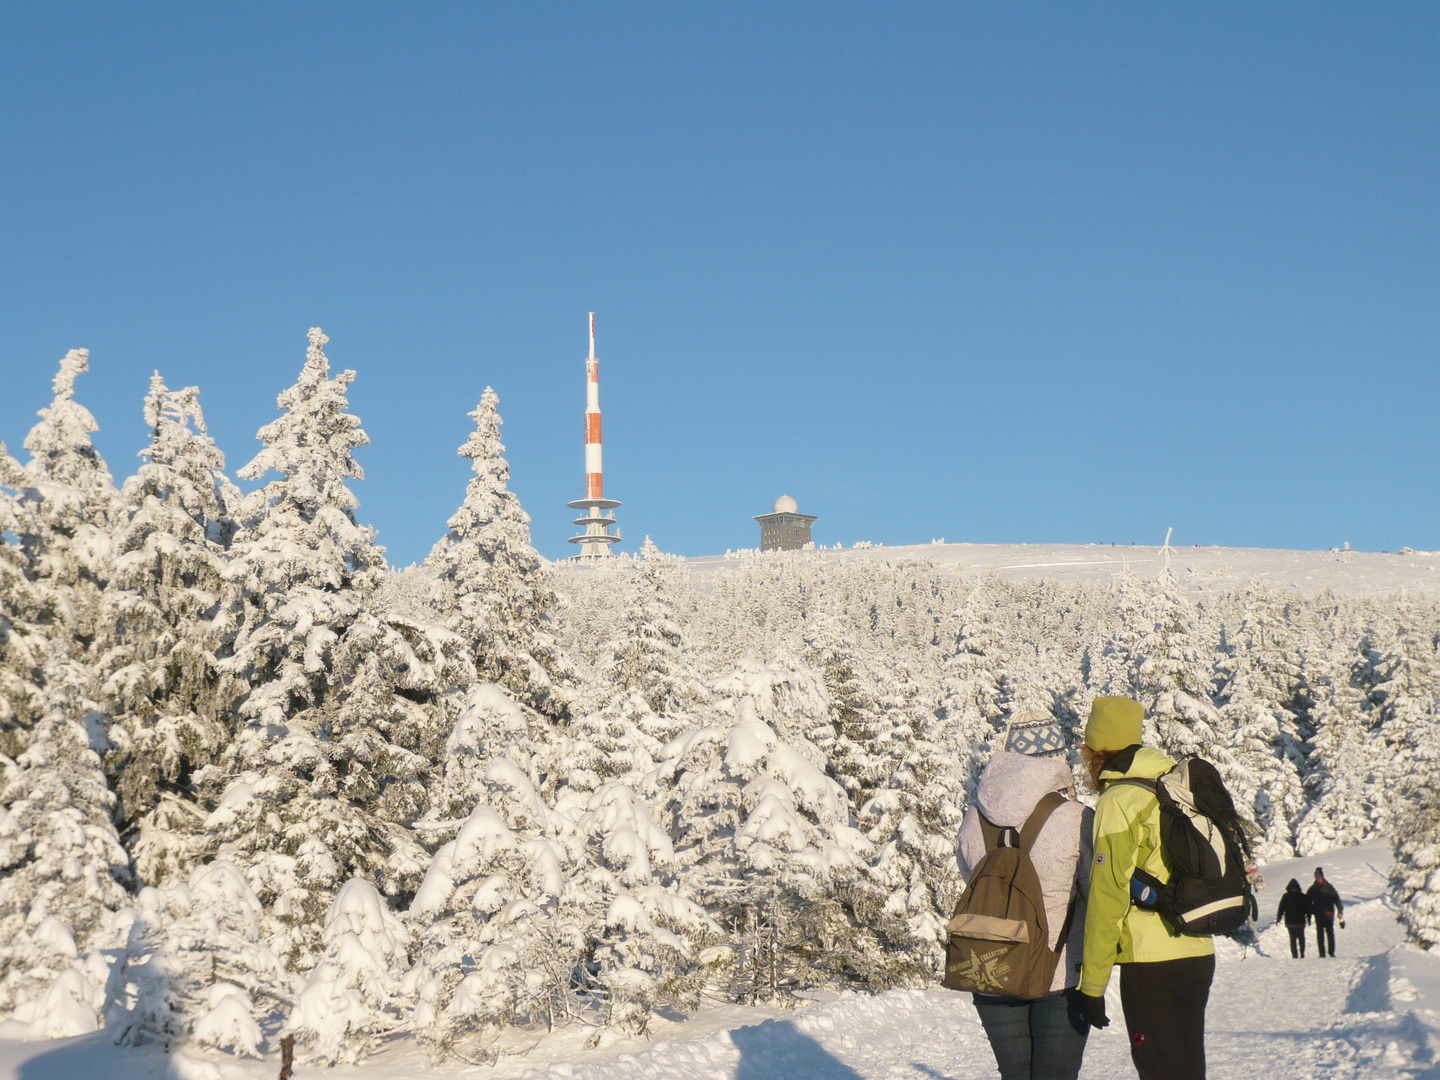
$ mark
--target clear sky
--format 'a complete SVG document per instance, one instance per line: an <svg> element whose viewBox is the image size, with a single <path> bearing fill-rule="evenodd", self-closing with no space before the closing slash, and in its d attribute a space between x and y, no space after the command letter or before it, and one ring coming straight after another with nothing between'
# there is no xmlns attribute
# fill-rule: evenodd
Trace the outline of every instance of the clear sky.
<svg viewBox="0 0 1440 1080"><path fill-rule="evenodd" d="M140 404L152 368L174 386L195 384L233 474L259 448L253 437L303 364L307 327L324 327L333 365L358 370L351 401L369 434L360 511L400 566L423 557L464 495L466 416L488 383L499 392L513 480L544 555L570 554L570 500L581 497L586 311L597 311L608 493L631 551L648 532L663 549L697 555L758 543L755 516L786 491L814 515L817 542L1131 542L1260 546L1440 549L1440 6L1432 4L1161 5L1057 4L5 4L0 9L0 436L16 455L66 348L89 346L93 365L76 390L103 427L96 440L119 481L146 439Z"/></svg>

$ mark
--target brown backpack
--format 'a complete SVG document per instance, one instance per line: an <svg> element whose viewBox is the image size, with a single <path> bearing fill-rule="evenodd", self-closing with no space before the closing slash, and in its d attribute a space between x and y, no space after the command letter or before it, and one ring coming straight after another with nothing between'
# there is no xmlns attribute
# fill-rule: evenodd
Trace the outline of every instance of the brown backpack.
<svg viewBox="0 0 1440 1080"><path fill-rule="evenodd" d="M992 996L1033 1000L1049 995L1059 957L1063 952L1076 906L1074 892L1054 951L1049 947L1047 918L1040 881L1030 857L1030 850L1049 816L1067 800L1056 791L1043 797L1020 830L999 827L978 815L987 850L956 905L948 926L944 987Z"/></svg>

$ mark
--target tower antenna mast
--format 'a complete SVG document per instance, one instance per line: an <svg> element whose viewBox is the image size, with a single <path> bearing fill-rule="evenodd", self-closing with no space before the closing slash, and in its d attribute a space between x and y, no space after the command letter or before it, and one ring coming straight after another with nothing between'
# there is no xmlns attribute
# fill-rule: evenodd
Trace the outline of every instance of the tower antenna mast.
<svg viewBox="0 0 1440 1080"><path fill-rule="evenodd" d="M586 360L585 460L586 486L585 498L567 503L570 508L589 512L572 522L583 530L569 541L581 546L575 560L611 557L611 546L622 539L618 527L612 536L609 529L616 523L613 510L621 505L620 501L605 499L603 491L603 463L601 414L599 405L598 384L599 362L595 355L595 335L594 311L589 314L589 355Z"/></svg>

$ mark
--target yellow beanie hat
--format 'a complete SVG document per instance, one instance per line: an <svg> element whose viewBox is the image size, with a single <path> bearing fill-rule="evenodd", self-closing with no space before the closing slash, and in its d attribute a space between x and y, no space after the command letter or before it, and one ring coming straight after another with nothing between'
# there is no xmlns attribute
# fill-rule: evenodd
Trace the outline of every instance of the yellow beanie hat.
<svg viewBox="0 0 1440 1080"><path fill-rule="evenodd" d="M1138 701L1129 698L1102 696L1094 700L1085 732L1084 744L1094 750L1103 752L1120 750L1141 743L1144 710Z"/></svg>

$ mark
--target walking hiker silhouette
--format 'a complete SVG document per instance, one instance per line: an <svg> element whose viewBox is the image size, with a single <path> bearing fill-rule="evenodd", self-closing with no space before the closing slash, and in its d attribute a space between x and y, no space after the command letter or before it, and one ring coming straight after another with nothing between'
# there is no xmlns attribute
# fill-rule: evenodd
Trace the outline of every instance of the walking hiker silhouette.
<svg viewBox="0 0 1440 1080"><path fill-rule="evenodd" d="M1306 895L1315 924L1319 954L1323 959L1327 954L1326 948L1328 939L1328 955L1333 958L1335 954L1335 944L1334 925L1338 913L1340 925L1344 929L1343 904L1336 889L1324 877L1323 868L1317 867L1314 874L1315 880Z"/></svg>
<svg viewBox="0 0 1440 1080"><path fill-rule="evenodd" d="M1303 958L1305 953L1305 930L1311 921L1311 906L1297 879L1291 878L1277 908L1276 921L1285 925L1289 933L1292 958Z"/></svg>

